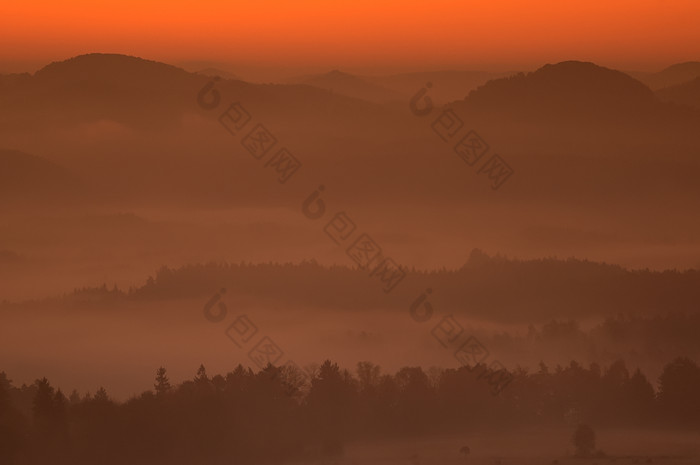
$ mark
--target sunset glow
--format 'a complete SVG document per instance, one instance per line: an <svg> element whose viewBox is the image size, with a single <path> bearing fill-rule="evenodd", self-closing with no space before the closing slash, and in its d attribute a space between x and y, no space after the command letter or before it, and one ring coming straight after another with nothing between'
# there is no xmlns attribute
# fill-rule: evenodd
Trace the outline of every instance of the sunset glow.
<svg viewBox="0 0 700 465"><path fill-rule="evenodd" d="M169 61L200 59L248 63L286 63L338 66L406 65L418 61L427 66L514 65L533 65L570 59L586 60L614 66L659 68L673 62L696 59L700 54L700 2L689 0L667 2L644 0L554 2L541 0L526 2L507 0L465 2L450 0L392 2L388 1L330 1L306 0L294 2L275 0L226 2L211 0L196 3L180 1L60 2L31 0L26 2L5 2L0 8L0 59L8 61L30 60L51 61L94 51L122 53Z"/></svg>

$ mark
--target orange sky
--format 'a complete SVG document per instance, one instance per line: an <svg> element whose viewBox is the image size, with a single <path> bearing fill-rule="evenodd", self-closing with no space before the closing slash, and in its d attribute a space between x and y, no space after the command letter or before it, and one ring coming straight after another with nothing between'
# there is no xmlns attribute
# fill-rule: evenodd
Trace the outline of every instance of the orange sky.
<svg viewBox="0 0 700 465"><path fill-rule="evenodd" d="M385 0L247 0L155 1L1 0L0 8L0 62L47 62L93 51L123 53L170 62L201 60L251 64L312 65L346 68L397 65L409 68L450 66L463 68L532 66L569 59L587 60L610 66L655 69L680 61L700 60L700 0L558 0L554 1L472 0L389 1Z"/></svg>

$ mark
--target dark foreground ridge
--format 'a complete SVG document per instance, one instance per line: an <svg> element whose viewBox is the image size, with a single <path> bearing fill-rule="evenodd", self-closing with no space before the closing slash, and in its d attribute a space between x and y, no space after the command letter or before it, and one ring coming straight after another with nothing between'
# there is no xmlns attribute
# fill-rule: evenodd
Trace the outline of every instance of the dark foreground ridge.
<svg viewBox="0 0 700 465"><path fill-rule="evenodd" d="M103 387L93 395L74 392L67 398L44 378L29 386L14 387L3 371L0 375L0 457L3 464L117 464L254 463L341 457L347 441L482 430L493 428L515 430L534 426L567 428L579 422L604 427L648 428L653 427L700 429L700 367L689 359L679 358L667 364L659 380L658 392L638 369L631 375L624 363L618 361L605 368L593 363L587 369L576 362L550 369L542 363L538 372L517 371L512 385L494 397L479 379L477 366L425 372L419 367L406 367L393 374L383 374L379 366L362 361L352 373L329 361L302 370L294 366L268 367L256 373L240 365L228 374L210 377L202 364L194 378L172 386L163 367L157 370L154 388L121 403L111 400Z"/></svg>

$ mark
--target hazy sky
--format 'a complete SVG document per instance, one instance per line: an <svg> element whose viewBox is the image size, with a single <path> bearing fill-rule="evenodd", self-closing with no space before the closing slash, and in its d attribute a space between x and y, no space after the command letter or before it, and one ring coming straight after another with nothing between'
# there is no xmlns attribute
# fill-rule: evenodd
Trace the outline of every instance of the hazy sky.
<svg viewBox="0 0 700 465"><path fill-rule="evenodd" d="M673 63L700 59L700 2L696 0L573 0L561 1L469 0L401 0L265 0L135 1L26 0L0 2L0 71L18 71L83 53L94 52L124 53L167 62L181 63L197 60L255 65L339 67L345 69L440 67L525 69L549 62L577 59L625 69L659 69Z"/></svg>

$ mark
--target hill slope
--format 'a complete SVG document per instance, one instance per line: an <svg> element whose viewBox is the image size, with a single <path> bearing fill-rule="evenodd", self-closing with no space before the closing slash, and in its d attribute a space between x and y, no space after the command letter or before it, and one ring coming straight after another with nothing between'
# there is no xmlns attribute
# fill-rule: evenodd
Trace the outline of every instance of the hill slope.
<svg viewBox="0 0 700 465"><path fill-rule="evenodd" d="M39 157L15 150L0 150L0 204L22 205L26 203L38 202L55 204L56 203L76 201L86 194L85 186L74 176L61 167Z"/></svg>

